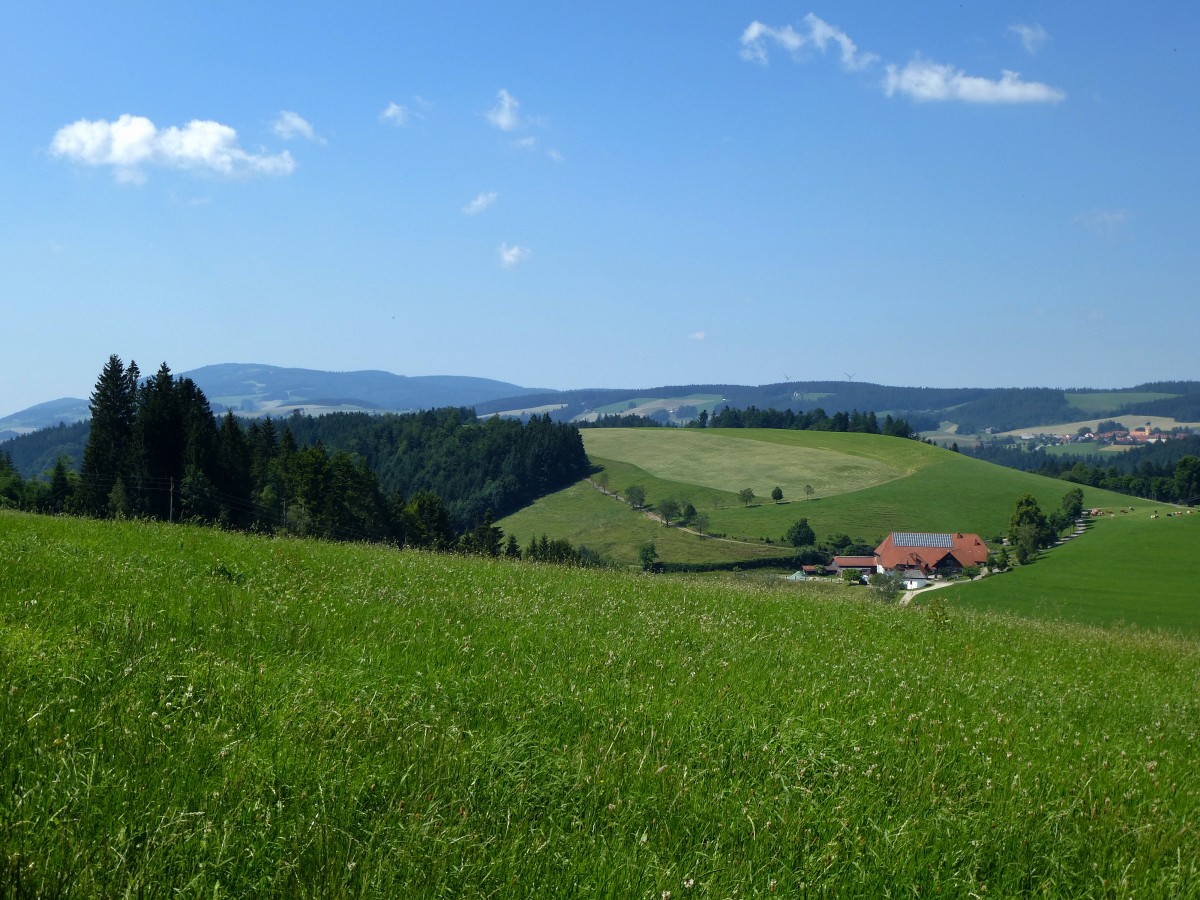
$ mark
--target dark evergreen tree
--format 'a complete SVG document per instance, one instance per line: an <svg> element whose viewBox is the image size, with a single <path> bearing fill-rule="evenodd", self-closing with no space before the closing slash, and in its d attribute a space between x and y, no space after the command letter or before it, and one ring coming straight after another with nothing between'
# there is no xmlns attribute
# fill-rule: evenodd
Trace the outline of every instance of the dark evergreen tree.
<svg viewBox="0 0 1200 900"><path fill-rule="evenodd" d="M409 545L417 547L436 550L443 550L449 547L453 538L453 534L448 516L441 498L435 493L422 491L416 494L410 502L408 508L412 530L409 536Z"/></svg>
<svg viewBox="0 0 1200 900"><path fill-rule="evenodd" d="M6 450L0 453L0 508L19 506L24 490L23 479L13 462L10 454Z"/></svg>
<svg viewBox="0 0 1200 900"><path fill-rule="evenodd" d="M252 458L249 443L233 413L229 411L223 419L217 436L215 482L215 488L219 509L218 515L221 522L234 527L247 527L253 520L253 503Z"/></svg>
<svg viewBox="0 0 1200 900"><path fill-rule="evenodd" d="M211 473L215 468L216 425L206 396L190 379L174 379L165 361L154 376L140 387L134 427L134 437L137 455L135 474L140 510L155 518L172 518L183 509L177 505L182 483L186 474L190 474L191 500L197 504L200 490L211 494Z"/></svg>
<svg viewBox="0 0 1200 900"><path fill-rule="evenodd" d="M66 456L60 456L56 462L51 474L45 507L49 511L55 513L69 512L74 504L75 486L77 478L70 468Z"/></svg>
<svg viewBox="0 0 1200 900"><path fill-rule="evenodd" d="M109 496L118 480L127 480L134 467L134 423L137 410L137 392L139 371L135 361L126 367L118 356L112 354L102 371L90 399L91 423L89 435L83 452L80 474L80 506L84 513L98 517L107 516Z"/></svg>

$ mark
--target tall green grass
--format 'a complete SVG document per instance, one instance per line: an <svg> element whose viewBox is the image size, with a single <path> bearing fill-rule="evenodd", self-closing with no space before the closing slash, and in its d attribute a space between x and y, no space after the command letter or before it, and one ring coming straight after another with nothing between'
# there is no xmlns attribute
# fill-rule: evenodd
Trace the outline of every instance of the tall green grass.
<svg viewBox="0 0 1200 900"><path fill-rule="evenodd" d="M486 896L719 897L742 896L1194 896L1200 891L1198 643L1168 636L974 615L951 608L899 609L794 589L584 571L234 535L179 526L89 522L0 513L0 891L7 896Z"/></svg>

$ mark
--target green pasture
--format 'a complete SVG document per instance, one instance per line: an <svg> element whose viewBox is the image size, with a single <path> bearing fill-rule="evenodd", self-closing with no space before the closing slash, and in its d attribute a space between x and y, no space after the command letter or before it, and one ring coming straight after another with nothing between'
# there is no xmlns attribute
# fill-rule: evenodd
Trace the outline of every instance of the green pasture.
<svg viewBox="0 0 1200 900"><path fill-rule="evenodd" d="M1148 629L1162 628L1200 634L1200 514L1166 515L1179 510L1160 504L1156 520L1146 508L1093 520L1086 534L1043 553L1034 563L973 583L938 590L937 595L957 605L978 609L1009 611L1022 615L1098 624L1131 624Z"/></svg>
<svg viewBox="0 0 1200 900"><path fill-rule="evenodd" d="M657 577L238 535L187 526L59 519L0 512L0 893L7 897L603 897L657 900L696 897L1192 897L1200 893L1200 699L1195 692L1200 646L1193 638L973 613L954 603L901 608L798 585Z"/></svg>
<svg viewBox="0 0 1200 900"><path fill-rule="evenodd" d="M741 541L778 541L795 520L806 517L820 540L839 532L874 543L891 531L960 531L977 533L989 540L1006 530L1017 498L1031 492L1047 512L1057 507L1072 484L994 465L915 441L871 435L775 430L597 429L585 433L585 443L593 463L604 468L610 489L621 492L631 484L643 486L650 507L668 497L689 501L709 517L709 531ZM655 526L630 508L609 502L601 519L592 505L597 498L585 492L555 494L499 523L522 538L543 532L608 551L616 561L634 562L637 543L649 539L659 545L672 530ZM713 547L713 542L690 538L668 544L672 557L660 550L661 557L675 561L702 561L687 554L704 551L703 561L756 556L754 548L736 543ZM1085 506L1146 506L1147 502L1085 487ZM758 498L747 508L738 501L737 491L749 486ZM775 484L784 488L784 502L777 504L768 499ZM811 500L804 492L805 483L815 487Z"/></svg>
<svg viewBox="0 0 1200 900"><path fill-rule="evenodd" d="M639 549L645 542L653 542L662 561L703 563L730 562L784 554L786 549L758 544L750 545L700 536L675 527L667 528L616 497L603 493L587 480L583 480L497 522L505 533L515 535L523 546L543 534L556 538L565 538L575 545L584 545L619 565L636 565L639 561ZM630 484L639 483L646 489L661 492L663 485L635 469L622 464L608 463L605 468L612 476L611 488L621 491ZM712 498L697 491L691 500L698 507ZM736 497L722 497L721 502L736 502Z"/></svg>
<svg viewBox="0 0 1200 900"><path fill-rule="evenodd" d="M817 495L825 496L857 490L899 478L927 463L928 455L918 442L867 435L761 429L593 429L583 435L588 455L629 463L658 478L736 494L748 486L760 497L769 497L773 486L781 486L786 500L805 497L805 486L811 483Z"/></svg>
<svg viewBox="0 0 1200 900"><path fill-rule="evenodd" d="M712 529L729 534L778 538L795 518L806 517L820 539L832 533L844 533L873 543L892 531L974 532L988 541L1006 532L1017 497L1030 492L1045 512L1058 508L1064 494L1076 485L987 463L925 445L937 455L930 464L908 476L864 490L778 506L769 502L746 509L725 508L712 513ZM1084 487L1085 507L1122 505L1149 508L1149 503L1110 492Z"/></svg>

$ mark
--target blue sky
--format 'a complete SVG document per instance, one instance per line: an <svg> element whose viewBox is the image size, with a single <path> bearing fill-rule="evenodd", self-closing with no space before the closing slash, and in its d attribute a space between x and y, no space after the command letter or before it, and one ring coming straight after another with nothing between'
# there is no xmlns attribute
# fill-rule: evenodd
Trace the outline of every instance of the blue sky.
<svg viewBox="0 0 1200 900"><path fill-rule="evenodd" d="M86 396L111 352L151 370L165 359L176 372L219 362L480 376L551 388L842 379L926 386L1128 386L1145 380L1199 378L1200 8L1193 3L867 3L575 4L553 3L12 3L0 6L0 81L9 132L0 146L0 287L5 318L0 356L0 416L57 396Z"/></svg>

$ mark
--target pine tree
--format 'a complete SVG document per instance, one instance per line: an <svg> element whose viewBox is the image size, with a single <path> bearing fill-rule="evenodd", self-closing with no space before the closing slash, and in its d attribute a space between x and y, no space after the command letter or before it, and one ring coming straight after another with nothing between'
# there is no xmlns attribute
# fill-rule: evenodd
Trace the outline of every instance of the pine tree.
<svg viewBox="0 0 1200 900"><path fill-rule="evenodd" d="M129 476L134 467L133 445L139 371L134 361L126 368L118 356L112 355L103 369L90 399L92 417L89 437L83 453L81 468L80 500L83 512L98 517L107 515L109 495L118 480Z"/></svg>
<svg viewBox="0 0 1200 900"><path fill-rule="evenodd" d="M13 461L10 453L6 450L0 453L0 507L17 507L24 492L23 480Z"/></svg>

